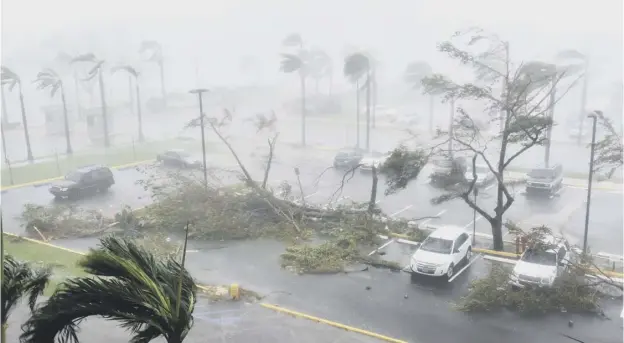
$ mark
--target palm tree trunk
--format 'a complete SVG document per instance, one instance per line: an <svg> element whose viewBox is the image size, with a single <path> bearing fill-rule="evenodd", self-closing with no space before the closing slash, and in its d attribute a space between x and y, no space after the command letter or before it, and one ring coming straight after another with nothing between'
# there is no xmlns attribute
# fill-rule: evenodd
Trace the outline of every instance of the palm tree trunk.
<svg viewBox="0 0 624 343"><path fill-rule="evenodd" d="M18 83L19 89L20 104L22 116L22 121L23 123L25 136L27 152L27 158L30 162L34 161L34 158L32 152L29 133L28 129L28 125L27 121L23 95L22 90L21 83Z"/></svg>
<svg viewBox="0 0 624 343"><path fill-rule="evenodd" d="M138 123L138 127L139 141L142 142L144 141L144 136L142 128L142 114L141 105L140 90L139 85L138 78L135 80L136 84L136 97L137 107Z"/></svg>
<svg viewBox="0 0 624 343"><path fill-rule="evenodd" d="M306 104L306 90L305 77L302 75L300 75L301 95L302 117L301 132L302 142L302 146L306 146L306 111L307 113Z"/></svg>
<svg viewBox="0 0 624 343"><path fill-rule="evenodd" d="M68 114L65 95L64 88L62 84L60 88L61 92L61 97L63 106L64 122L64 127L66 139L66 152L68 155L72 155L73 151L71 143L69 126L68 119Z"/></svg>
<svg viewBox="0 0 624 343"><path fill-rule="evenodd" d="M98 72L98 79L100 91L100 94L102 110L103 127L104 133L104 147L110 147L109 135L108 120L105 93L104 83L101 68Z"/></svg>
<svg viewBox="0 0 624 343"><path fill-rule="evenodd" d="M366 83L367 81L366 90L366 145L366 150L370 152L370 140L371 118L371 74L370 70L367 70L367 78Z"/></svg>
<svg viewBox="0 0 624 343"><path fill-rule="evenodd" d="M0 100L2 103L2 114L1 112L2 119L2 123L3 125L7 125L9 124L8 115L7 117L8 112L7 111L5 99L4 87L2 84L1 89L1 96Z"/></svg>
<svg viewBox="0 0 624 343"><path fill-rule="evenodd" d="M450 104L449 127L448 131L449 133L448 150L451 157L453 156L452 151L452 145L454 133L453 125L454 121L455 107L455 99L451 97Z"/></svg>
<svg viewBox="0 0 624 343"><path fill-rule="evenodd" d="M82 119L83 117L82 109L81 107L79 82L78 76L76 71L74 71L73 75L74 81L75 93L78 118Z"/></svg>
<svg viewBox="0 0 624 343"><path fill-rule="evenodd" d="M357 148L360 148L360 93L359 80L357 80L356 83L356 144Z"/></svg>
<svg viewBox="0 0 624 343"><path fill-rule="evenodd" d="M164 64L162 60L158 62L160 71L161 92L162 96L163 102L164 107L168 106L167 105L166 93L165 84L164 67Z"/></svg>

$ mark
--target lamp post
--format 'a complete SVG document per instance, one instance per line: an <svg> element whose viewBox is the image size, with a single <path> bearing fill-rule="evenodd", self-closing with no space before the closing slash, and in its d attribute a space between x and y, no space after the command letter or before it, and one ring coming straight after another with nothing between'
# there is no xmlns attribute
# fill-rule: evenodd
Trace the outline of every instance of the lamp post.
<svg viewBox="0 0 624 343"><path fill-rule="evenodd" d="M206 89L194 89L189 92L198 95L199 101L200 118L201 136L202 147L203 169L203 173L205 189L207 190L208 187L207 174L206 153L205 142L204 116L203 109L202 93L210 91Z"/></svg>
<svg viewBox="0 0 624 343"><path fill-rule="evenodd" d="M588 187L586 205L586 211L584 231L583 248L583 255L585 256L587 252L587 247L588 233L590 210L591 198L592 184L594 164L595 144L596 134L597 122L599 111L594 111L587 116L593 119L592 130L592 136L590 157L588 183Z"/></svg>
<svg viewBox="0 0 624 343"><path fill-rule="evenodd" d="M476 233L476 209L473 209L473 228L472 243L473 247L475 245ZM473 190L474 200L475 204L477 203L478 189L476 186Z"/></svg>

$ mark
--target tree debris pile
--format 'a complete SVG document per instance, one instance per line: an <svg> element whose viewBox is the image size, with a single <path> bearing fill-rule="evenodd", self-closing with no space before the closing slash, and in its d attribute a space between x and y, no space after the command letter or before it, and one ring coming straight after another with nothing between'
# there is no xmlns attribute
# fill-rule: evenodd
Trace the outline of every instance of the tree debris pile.
<svg viewBox="0 0 624 343"><path fill-rule="evenodd" d="M69 205L58 205L46 206L31 204L26 204L22 212L17 218L21 223L27 234L31 237L38 239L46 240L71 237L85 237L97 235L109 229L114 222L111 218L104 217L101 212L94 210L87 210Z"/></svg>

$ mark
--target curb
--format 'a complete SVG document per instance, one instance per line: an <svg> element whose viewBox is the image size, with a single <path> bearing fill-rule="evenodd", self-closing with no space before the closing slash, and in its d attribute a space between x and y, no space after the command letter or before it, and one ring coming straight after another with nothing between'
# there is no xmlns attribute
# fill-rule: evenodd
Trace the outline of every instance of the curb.
<svg viewBox="0 0 624 343"><path fill-rule="evenodd" d="M386 342L399 343L407 343L407 341L397 339L386 336L369 331L357 328L332 321L291 310L276 305L265 303L261 303L260 306L275 311L286 314L291 315L295 317L306 319L334 327L353 332L361 334L381 340Z"/></svg>

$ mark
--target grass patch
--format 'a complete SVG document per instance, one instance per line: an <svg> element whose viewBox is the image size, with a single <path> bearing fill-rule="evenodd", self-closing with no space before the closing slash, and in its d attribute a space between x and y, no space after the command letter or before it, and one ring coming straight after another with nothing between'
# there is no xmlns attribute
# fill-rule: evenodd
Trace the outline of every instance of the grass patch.
<svg viewBox="0 0 624 343"><path fill-rule="evenodd" d="M191 150L198 150L200 147L193 141L189 141L173 139L172 140L160 141L137 144L133 146L115 147L93 151L86 153L75 153L74 155L60 158L58 160L54 157L47 161L38 163L15 166L9 170L8 166L3 165L1 176L2 176L1 183L3 187L31 182L63 176L70 171L82 166L93 164L100 164L112 166L126 164L155 158L157 154L166 150L175 148Z"/></svg>
<svg viewBox="0 0 624 343"><path fill-rule="evenodd" d="M7 235L3 237L4 252L13 256L19 260L29 262L35 265L52 267L53 272L53 276L44 294L47 296L51 295L59 283L63 282L66 278L71 277L88 276L81 268L77 266L77 263L82 256L74 253L25 240L21 238Z"/></svg>

